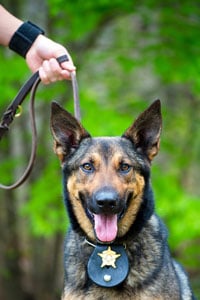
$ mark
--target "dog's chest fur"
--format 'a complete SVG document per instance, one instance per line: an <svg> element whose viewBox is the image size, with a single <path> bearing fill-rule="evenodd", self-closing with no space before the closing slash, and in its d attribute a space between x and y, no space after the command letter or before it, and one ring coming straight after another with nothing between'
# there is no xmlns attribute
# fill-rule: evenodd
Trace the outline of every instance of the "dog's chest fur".
<svg viewBox="0 0 200 300"><path fill-rule="evenodd" d="M87 263L94 248L85 241L85 237L70 229L65 245L65 292L63 300L75 299L88 299L95 300L99 299L103 300L112 299L130 299L143 300L168 299L179 300L179 291L176 284L176 278L168 249L165 245L167 236L166 230L158 217L153 215L136 237L130 235L124 242L130 265L130 272L125 282L118 287L109 289L98 287L89 280L87 273ZM167 273L173 274L168 280ZM157 281L157 276L159 276L159 285ZM165 294L165 298L161 295ZM165 263L163 266L163 259Z"/></svg>

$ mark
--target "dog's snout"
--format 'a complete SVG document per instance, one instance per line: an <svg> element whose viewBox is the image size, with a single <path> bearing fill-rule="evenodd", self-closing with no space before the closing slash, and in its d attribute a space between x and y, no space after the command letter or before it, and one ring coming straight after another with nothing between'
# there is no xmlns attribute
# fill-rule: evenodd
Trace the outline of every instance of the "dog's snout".
<svg viewBox="0 0 200 300"><path fill-rule="evenodd" d="M103 208L108 209L116 207L117 203L117 194L113 192L109 191L102 191L98 193L97 192L95 199L96 197L96 204L100 207L98 208Z"/></svg>
<svg viewBox="0 0 200 300"><path fill-rule="evenodd" d="M94 212L97 213L111 214L116 213L120 210L120 202L118 193L115 190L111 189L105 188L98 191L94 194L93 200L93 204Z"/></svg>

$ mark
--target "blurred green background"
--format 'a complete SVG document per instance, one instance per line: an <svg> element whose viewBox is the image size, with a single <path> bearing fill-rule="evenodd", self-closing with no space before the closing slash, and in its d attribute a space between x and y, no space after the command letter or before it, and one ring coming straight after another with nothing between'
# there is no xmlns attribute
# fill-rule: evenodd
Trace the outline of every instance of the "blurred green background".
<svg viewBox="0 0 200 300"><path fill-rule="evenodd" d="M183 264L189 273L196 296L200 300L200 186L199 181L200 141L200 1L178 0L171 1L143 0L139 1L121 0L81 0L68 1L64 0L34 1L6 0L0 2L11 12L24 20L30 20L44 28L49 37L66 46L72 57L76 66L81 100L82 123L92 135L120 135L145 108L157 98L161 98L163 117L163 128L160 152L152 167L152 180L156 201L156 210L163 218L169 229L169 242L174 257ZM70 82L58 82L51 85L40 87L36 97L36 110L38 134L38 146L37 157L34 169L28 181L20 188L11 192L0 190L0 299L9 300L59 300L63 282L62 255L63 238L66 230L67 220L62 198L61 175L59 163L52 150L52 139L49 128L50 102L54 99L73 113L72 89ZM1 141L0 150L0 181L5 184L12 183L22 172L29 158L31 139L27 100L23 107L23 114L21 118L16 119L7 138ZM1 47L0 52L0 116L26 80L31 74L24 60L9 50Z"/></svg>

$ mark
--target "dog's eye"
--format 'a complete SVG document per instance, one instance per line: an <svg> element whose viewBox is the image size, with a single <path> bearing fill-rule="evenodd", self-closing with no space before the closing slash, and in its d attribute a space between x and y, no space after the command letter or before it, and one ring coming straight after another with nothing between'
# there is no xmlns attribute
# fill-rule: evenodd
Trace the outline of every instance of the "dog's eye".
<svg viewBox="0 0 200 300"><path fill-rule="evenodd" d="M94 171L94 165L93 167L92 163L83 163L85 164L81 165L81 169L85 172L86 172L90 173Z"/></svg>
<svg viewBox="0 0 200 300"><path fill-rule="evenodd" d="M121 163L119 169L120 172L123 173L128 173L130 171L131 167L129 164L125 163Z"/></svg>

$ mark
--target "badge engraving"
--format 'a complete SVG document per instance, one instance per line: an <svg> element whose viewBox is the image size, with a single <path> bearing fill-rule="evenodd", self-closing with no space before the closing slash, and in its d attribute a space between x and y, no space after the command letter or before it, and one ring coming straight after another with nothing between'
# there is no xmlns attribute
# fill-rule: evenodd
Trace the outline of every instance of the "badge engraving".
<svg viewBox="0 0 200 300"><path fill-rule="evenodd" d="M101 253L98 253L98 255L102 258L102 262L101 267L102 268L105 266L113 266L111 267L116 268L115 262L117 261L115 260L121 256L121 254L117 254L116 252L112 250L110 246L109 246L107 250L105 250Z"/></svg>

